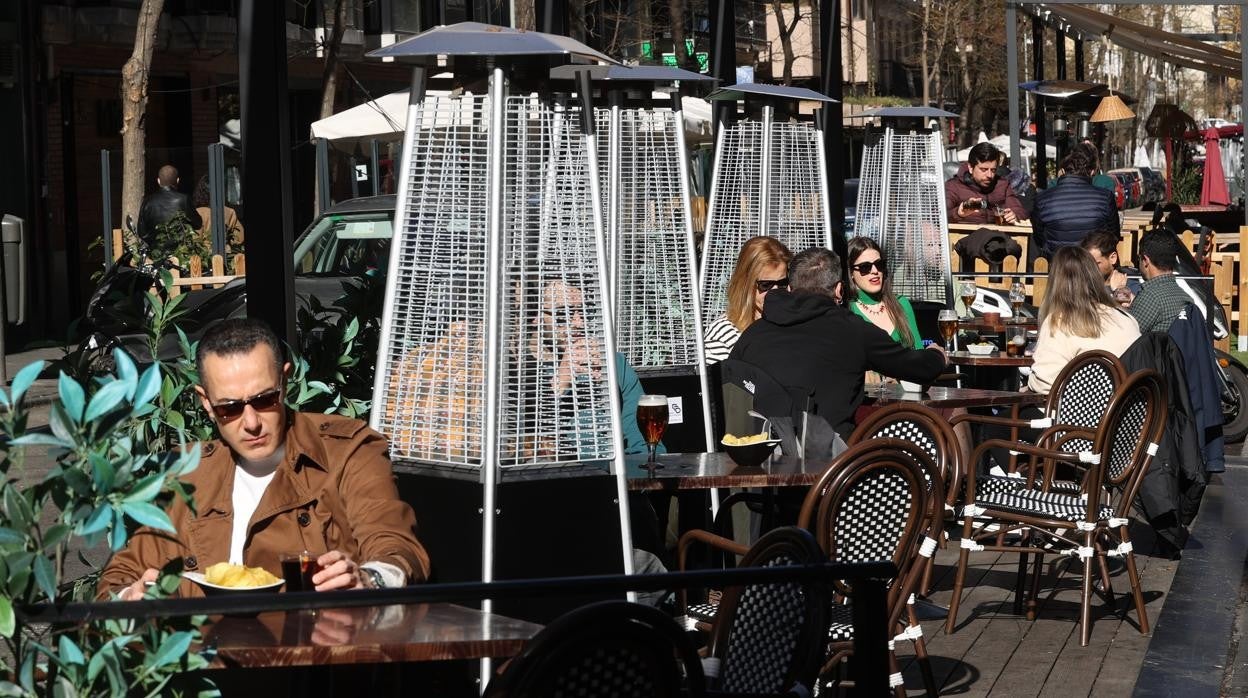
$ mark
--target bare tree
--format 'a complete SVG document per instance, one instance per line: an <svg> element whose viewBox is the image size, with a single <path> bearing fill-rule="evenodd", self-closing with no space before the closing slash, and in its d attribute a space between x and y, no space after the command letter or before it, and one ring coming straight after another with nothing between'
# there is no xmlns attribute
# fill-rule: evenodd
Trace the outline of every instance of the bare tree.
<svg viewBox="0 0 1248 698"><path fill-rule="evenodd" d="M803 0L770 0L770 6L776 21L777 31L781 46L783 58L782 80L784 85L791 85L793 78L793 66L797 56L794 49L793 35L801 21L809 16L808 7L803 7Z"/></svg>
<svg viewBox="0 0 1248 698"><path fill-rule="evenodd" d="M946 48L950 26L950 14L947 8L939 8L933 13L934 0L922 0L919 48L923 106L932 105L932 82L940 80L943 58ZM941 97L938 90L937 97Z"/></svg>
<svg viewBox="0 0 1248 698"><path fill-rule="evenodd" d="M689 69L692 65L692 58L686 46L685 18L686 14L686 0L670 0L668 5L672 39L677 67Z"/></svg>
<svg viewBox="0 0 1248 698"><path fill-rule="evenodd" d="M145 164L145 119L148 100L149 75L159 21L162 13L164 0L143 0L138 16L133 52L122 68L121 83L122 117L122 154L123 176L121 205L122 221L127 215L137 219L144 195L146 175Z"/></svg>
<svg viewBox="0 0 1248 698"><path fill-rule="evenodd" d="M326 32L322 47L324 58L322 85L322 94L319 118L324 119L333 115L338 81L338 59L346 27L347 11L347 0L333 0L332 4L325 4L324 9L323 26Z"/></svg>

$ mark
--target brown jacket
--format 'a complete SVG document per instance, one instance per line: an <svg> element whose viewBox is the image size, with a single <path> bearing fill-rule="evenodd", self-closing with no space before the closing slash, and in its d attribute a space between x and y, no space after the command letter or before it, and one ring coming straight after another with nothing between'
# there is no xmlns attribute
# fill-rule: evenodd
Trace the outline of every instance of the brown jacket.
<svg viewBox="0 0 1248 698"><path fill-rule="evenodd" d="M975 210L964 218L957 216L958 205L973 198L986 199L991 207L1005 207L1011 209L1019 221L1027 219L1028 213L1008 182L1004 177L994 177L992 188L985 193L970 177L969 168L965 162L960 166L956 175L945 182L946 209L949 222L958 223L968 223L989 224L993 222L993 210Z"/></svg>
<svg viewBox="0 0 1248 698"><path fill-rule="evenodd" d="M293 413L285 442L286 452L251 519L243 556L245 565L262 567L280 577L279 554L306 550L319 554L338 548L358 562L378 561L393 564L406 573L410 582L424 581L430 572L428 556L415 534L416 521L411 507L399 499L383 437L360 421L331 415ZM235 468L231 452L221 441L205 442L199 467L183 480L192 485L197 514L193 514L181 500L175 500L168 512L178 536L142 527L106 565L97 588L102 597L136 581L147 567L160 569L167 561L181 556L188 571L201 571L212 564L228 560L232 526L232 496ZM202 596L198 586L184 580L180 591L183 596Z"/></svg>

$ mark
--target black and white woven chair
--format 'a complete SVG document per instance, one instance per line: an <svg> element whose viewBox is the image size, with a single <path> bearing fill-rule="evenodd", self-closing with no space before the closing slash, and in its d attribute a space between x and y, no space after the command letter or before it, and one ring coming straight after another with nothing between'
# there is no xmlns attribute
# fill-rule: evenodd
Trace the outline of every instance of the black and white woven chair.
<svg viewBox="0 0 1248 698"><path fill-rule="evenodd" d="M994 447L1011 447L1031 457L1069 463L1086 471L1079 493L1025 489L985 492L965 507L960 556L946 631L952 634L965 579L969 553L982 550L1036 555L1029 615L1033 614L1043 555L1069 554L1083 563L1081 614L1081 644L1087 646L1090 635L1090 605L1092 589L1092 558L1097 558L1106 595L1112 606L1113 596L1105 558L1109 556L1125 558L1141 632L1148 633L1148 623L1128 530L1130 508L1154 454L1166 422L1166 389L1155 371L1135 372L1116 390L1098 427L1089 440L1090 449L1077 452L1056 451L1027 444L990 440L980 445L976 451ZM1029 534L1022 545L1006 545L988 540L998 534L975 531L974 520L976 516L998 525L1002 531L1017 531ZM968 473L968 491L974 491L974 471Z"/></svg>
<svg viewBox="0 0 1248 698"><path fill-rule="evenodd" d="M1015 428L1043 429L1034 445L1058 451L1077 453L1091 448L1090 433L1095 431L1105 413L1111 398L1127 375L1119 359L1111 353L1098 350L1083 353L1071 360L1055 379L1041 418L1030 420L1022 420L973 414L960 414L950 419L950 425L956 425L965 421ZM1053 480L1052 460L1020 469L1012 468L1006 476L993 476L976 479L975 498L991 492L1013 491L1023 487L1040 486L1058 490L1075 491L1077 486L1068 482ZM979 459L978 453L966 466L973 469Z"/></svg>
<svg viewBox="0 0 1248 698"><path fill-rule="evenodd" d="M860 442L844 452L809 491L799 516L799 526L812 530L831 561L847 563L889 560L898 568L898 575L889 586L888 609L891 685L900 697L906 693L893 648L897 640L913 640L929 695L936 695L920 627L910 611L914 589L922 575L923 564L917 562L932 555L937 547L934 535L943 520L944 487L933 462L922 449L907 441L884 438ZM852 587L838 582L829 630L828 657L820 673L820 682L842 683L839 679L843 663L853 652Z"/></svg>
<svg viewBox="0 0 1248 698"><path fill-rule="evenodd" d="M810 694L823 657L823 639L827 631L831 586L808 581L794 581L725 588L714 620L706 658L703 663L708 685L712 690L735 694ZM768 567L809 564L824 561L824 553L810 533L798 527L781 527L768 532L752 546L741 561L739 567Z"/></svg>
<svg viewBox="0 0 1248 698"><path fill-rule="evenodd" d="M503 673L490 682L485 693L486 698L654 698L698 697L704 695L704 680L696 649L676 622L663 612L653 607L619 601L610 601L588 605L565 614L539 632L509 664Z"/></svg>

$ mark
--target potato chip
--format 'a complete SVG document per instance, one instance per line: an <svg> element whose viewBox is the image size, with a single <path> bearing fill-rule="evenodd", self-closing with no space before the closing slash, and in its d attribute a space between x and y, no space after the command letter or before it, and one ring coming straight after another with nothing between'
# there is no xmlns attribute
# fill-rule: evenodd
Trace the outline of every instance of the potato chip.
<svg viewBox="0 0 1248 698"><path fill-rule="evenodd" d="M205 581L218 586L238 588L265 586L281 582L279 578L262 568L258 567L247 567L226 562L220 562L205 568Z"/></svg>

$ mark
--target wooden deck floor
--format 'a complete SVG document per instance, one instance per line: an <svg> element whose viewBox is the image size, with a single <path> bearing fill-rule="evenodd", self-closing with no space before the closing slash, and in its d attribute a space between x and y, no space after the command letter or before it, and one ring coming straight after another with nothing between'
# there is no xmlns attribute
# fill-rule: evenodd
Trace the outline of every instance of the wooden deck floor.
<svg viewBox="0 0 1248 698"><path fill-rule="evenodd" d="M1139 632L1125 569L1114 570L1113 585L1122 614L1109 611L1100 597L1093 597L1093 631L1089 646L1081 648L1078 622L1080 577L1077 564L1065 573L1068 562L1055 558L1046 559L1046 572L1042 579L1039 612L1034 623L1013 613L1013 589L1019 556L984 552L971 554L967 582L954 634L945 634L942 621L923 621L924 635L941 695L974 696L1036 696L1113 698L1131 696L1151 638ZM1132 533L1150 624L1156 624L1179 562L1152 556L1152 534L1147 526L1133 522ZM958 552L956 531L950 545L937 553L931 600L947 607L951 597ZM908 643L898 643L907 690L910 696L924 695L918 664Z"/></svg>

